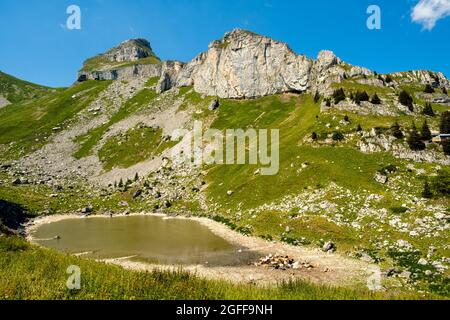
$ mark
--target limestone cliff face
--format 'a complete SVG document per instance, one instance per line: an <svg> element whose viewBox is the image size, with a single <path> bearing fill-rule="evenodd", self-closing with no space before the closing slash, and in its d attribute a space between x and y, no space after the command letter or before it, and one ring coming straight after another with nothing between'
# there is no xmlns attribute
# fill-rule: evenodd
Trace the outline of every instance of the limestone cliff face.
<svg viewBox="0 0 450 320"><path fill-rule="evenodd" d="M201 54L183 68L176 79L176 86L186 86L193 85L195 90L200 93L226 98L250 98L292 91L303 91L307 89L312 62L304 56L296 55L286 44L243 30L238 29L226 34L222 40L212 42L207 52Z"/></svg>
<svg viewBox="0 0 450 320"><path fill-rule="evenodd" d="M163 61L161 68L161 72L160 79L158 82L156 90L159 93L166 91L170 89L176 85L176 80L179 74L183 68L184 64L178 61Z"/></svg>
<svg viewBox="0 0 450 320"><path fill-rule="evenodd" d="M347 78L356 77L358 82L376 86L398 86L403 83L430 84L436 87L450 87L450 82L443 74L429 71L412 71L393 74L394 80L390 85L375 77L375 73L365 68L351 65L341 60L332 51L322 50L315 60L297 54L290 49L287 44L245 30L238 29L226 34L221 40L213 41L206 52L202 53L186 64L176 61L161 61L154 54L148 41L141 39L128 40L103 54L87 60L78 77L78 81L92 80L109 80L126 79L134 77L160 77L156 88L159 93L175 87L193 86L195 91L207 95L223 98L252 98L287 92L318 92L326 96L331 95L334 89L333 84L338 83Z"/></svg>
<svg viewBox="0 0 450 320"><path fill-rule="evenodd" d="M100 71L80 71L78 74L78 81L80 82L90 80L126 80L130 78L137 77L144 77L148 78L155 77L160 77L162 68L161 64L145 64L141 65L137 64L138 65L134 65L126 67L119 67L115 69Z"/></svg>
<svg viewBox="0 0 450 320"><path fill-rule="evenodd" d="M331 94L333 90L332 84L341 81L347 76L370 76L374 73L365 68L352 66L339 59L333 52L324 50L320 52L316 60L312 60L302 55L298 55L291 50L287 44L243 30L238 29L226 34L222 40L215 41L210 44L208 51L201 54L185 65L178 74L176 80L171 82L176 86L193 86L196 92L223 98L252 98L286 92L300 92L304 91L313 92L317 91L326 95Z"/></svg>

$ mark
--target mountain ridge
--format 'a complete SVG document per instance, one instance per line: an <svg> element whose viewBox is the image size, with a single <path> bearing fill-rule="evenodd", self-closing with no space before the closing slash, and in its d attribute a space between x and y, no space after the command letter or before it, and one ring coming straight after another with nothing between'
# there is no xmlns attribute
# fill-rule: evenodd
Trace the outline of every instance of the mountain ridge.
<svg viewBox="0 0 450 320"><path fill-rule="evenodd" d="M304 55L295 53L288 44L247 30L236 29L224 35L222 39L212 41L209 45L207 51L200 53L190 61L186 63L178 61L164 61L150 65L141 63L143 59L137 58L133 66L122 67L107 71L97 70L87 73L81 70L78 76L78 80L94 79L99 80L124 79L134 76L160 77L158 84L158 91L162 92L174 87L194 86L194 90L202 94L217 96L221 98L256 98L279 93L294 92L316 92L329 97L332 93L332 83L339 82L348 77L373 77L377 73L366 68L352 65L341 60L330 50L321 50L315 60ZM429 84L437 88L450 88L450 82L443 73L423 70L389 73L404 81L412 74L422 85ZM395 80L390 86L400 86Z"/></svg>

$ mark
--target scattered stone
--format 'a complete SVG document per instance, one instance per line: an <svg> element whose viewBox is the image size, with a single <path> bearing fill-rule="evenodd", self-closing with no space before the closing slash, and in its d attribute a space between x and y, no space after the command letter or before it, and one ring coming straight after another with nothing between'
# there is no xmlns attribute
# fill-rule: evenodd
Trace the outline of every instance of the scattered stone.
<svg viewBox="0 0 450 320"><path fill-rule="evenodd" d="M29 184L29 181L26 179L22 177L18 178L17 178L11 183L14 185L24 185Z"/></svg>
<svg viewBox="0 0 450 320"><path fill-rule="evenodd" d="M91 213L93 212L93 208L91 207L85 207L80 210L81 213L86 215Z"/></svg>
<svg viewBox="0 0 450 320"><path fill-rule="evenodd" d="M13 167L12 166L11 164L2 164L0 167L2 170L7 170Z"/></svg>
<svg viewBox="0 0 450 320"><path fill-rule="evenodd" d="M419 259L418 263L419 265L423 265L424 266L428 264L428 261L426 259L422 258L420 259Z"/></svg>
<svg viewBox="0 0 450 320"><path fill-rule="evenodd" d="M361 252L360 260L370 263L374 263L375 261L371 256L364 252Z"/></svg>
<svg viewBox="0 0 450 320"><path fill-rule="evenodd" d="M408 279L411 277L412 273L408 271L403 271L399 276L403 278Z"/></svg>
<svg viewBox="0 0 450 320"><path fill-rule="evenodd" d="M387 269L389 270L386 273L387 277L392 277L399 274L400 272L400 270L399 269L394 267L394 268Z"/></svg>
<svg viewBox="0 0 450 320"><path fill-rule="evenodd" d="M330 252L335 251L335 244L333 242L329 241L327 242L323 245L322 250L325 252Z"/></svg>
<svg viewBox="0 0 450 320"><path fill-rule="evenodd" d="M230 190L228 191L227 192L228 197L229 196L233 195L234 192Z"/></svg>
<svg viewBox="0 0 450 320"><path fill-rule="evenodd" d="M208 108L211 111L213 111L219 108L220 104L218 100L216 99L212 101Z"/></svg>
<svg viewBox="0 0 450 320"><path fill-rule="evenodd" d="M57 192L62 192L64 191L63 187L59 185L55 185L53 188L54 191Z"/></svg>
<svg viewBox="0 0 450 320"><path fill-rule="evenodd" d="M379 172L378 171L375 175L374 180L379 183L384 184L386 184L388 180L388 177Z"/></svg>
<svg viewBox="0 0 450 320"><path fill-rule="evenodd" d="M166 200L164 203L164 205L166 208L170 208L172 205L170 201Z"/></svg>
<svg viewBox="0 0 450 320"><path fill-rule="evenodd" d="M258 259L260 260L254 264L257 266L264 266L279 270L296 269L305 268L309 269L314 267L308 263L301 263L297 261L296 261L288 256L275 255L269 254L268 256Z"/></svg>
<svg viewBox="0 0 450 320"><path fill-rule="evenodd" d="M133 195L133 199L135 199L141 196L142 194L142 189L141 191L140 189L136 191Z"/></svg>
<svg viewBox="0 0 450 320"><path fill-rule="evenodd" d="M119 206L126 207L130 206L129 205L127 201L120 201L119 204Z"/></svg>

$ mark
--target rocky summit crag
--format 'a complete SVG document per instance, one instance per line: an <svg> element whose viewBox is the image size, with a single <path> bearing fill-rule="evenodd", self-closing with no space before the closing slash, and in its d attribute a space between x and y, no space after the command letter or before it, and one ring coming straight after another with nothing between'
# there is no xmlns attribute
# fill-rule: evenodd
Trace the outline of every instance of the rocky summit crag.
<svg viewBox="0 0 450 320"><path fill-rule="evenodd" d="M122 43L117 47L110 50L105 54L109 61L115 62L136 61L140 59L146 58L150 56L156 56L153 52L149 42L144 39L132 39L126 41Z"/></svg>
<svg viewBox="0 0 450 320"><path fill-rule="evenodd" d="M78 81L95 80L114 80L128 78L139 75L150 77L160 75L161 69L160 64L160 60L154 53L148 41L144 39L132 39L123 42L118 46L109 50L105 53L86 60L82 68L78 74Z"/></svg>

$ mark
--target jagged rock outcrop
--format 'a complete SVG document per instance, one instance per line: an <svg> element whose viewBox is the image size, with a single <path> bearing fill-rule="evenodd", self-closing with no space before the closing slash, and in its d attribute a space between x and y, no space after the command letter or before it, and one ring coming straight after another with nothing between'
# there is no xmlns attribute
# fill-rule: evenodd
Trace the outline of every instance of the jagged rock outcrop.
<svg viewBox="0 0 450 320"><path fill-rule="evenodd" d="M450 81L446 78L444 74L440 72L436 72L425 70L415 70L411 71L394 73L392 75L399 84L418 83L424 85L429 84L436 88L444 88L442 87L450 88Z"/></svg>
<svg viewBox="0 0 450 320"><path fill-rule="evenodd" d="M161 74L160 79L156 87L156 91L159 93L166 91L175 86L177 77L184 66L183 62L175 61L163 61L161 68Z"/></svg>
<svg viewBox="0 0 450 320"><path fill-rule="evenodd" d="M267 37L262 36L243 30L237 29L226 34L222 40L212 42L207 52L202 53L186 65L180 73L176 82L176 86L194 86L194 90L203 94L225 98L250 98L292 91L303 91L307 90L312 61L305 57L294 53L285 43L279 42Z"/></svg>
<svg viewBox="0 0 450 320"><path fill-rule="evenodd" d="M324 50L319 53L317 58L314 62L310 78L310 83L309 87L311 91L317 91L323 94L328 95L329 91L331 91L331 87L332 83L343 81L345 73L345 69L341 66L342 62L332 51Z"/></svg>
<svg viewBox="0 0 450 320"><path fill-rule="evenodd" d="M327 50L319 52L317 59L314 61L310 79L309 92L318 92L326 96L331 95L333 91L332 84L341 82L343 80L348 77L368 76L372 76L373 72L365 68L357 66L352 66L344 62L340 59L331 51Z"/></svg>

